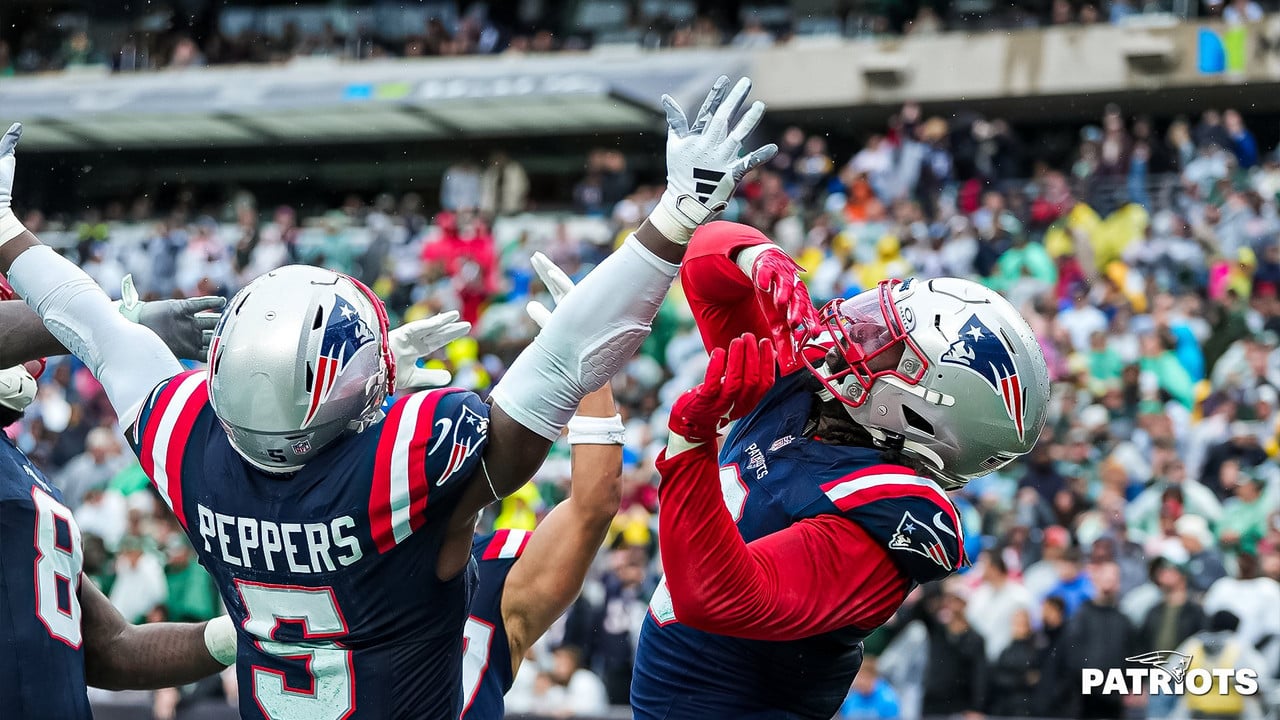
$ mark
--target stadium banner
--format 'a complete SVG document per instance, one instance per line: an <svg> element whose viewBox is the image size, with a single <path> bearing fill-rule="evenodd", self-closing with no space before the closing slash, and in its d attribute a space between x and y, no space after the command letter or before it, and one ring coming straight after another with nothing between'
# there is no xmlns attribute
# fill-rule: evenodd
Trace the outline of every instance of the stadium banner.
<svg viewBox="0 0 1280 720"><path fill-rule="evenodd" d="M648 131L661 127L660 97L665 91L694 108L718 74L740 75L749 68L743 52L716 50L650 54L622 52L525 57L496 56L422 60L385 60L344 63L328 58L301 58L282 66L205 68L192 70L110 74L105 69L4 79L0 86L0 107L6 108L6 117L26 123L23 143L26 150L66 150L101 146L122 147L275 144L330 137L350 141L396 138L448 138L592 132L603 129Z"/></svg>

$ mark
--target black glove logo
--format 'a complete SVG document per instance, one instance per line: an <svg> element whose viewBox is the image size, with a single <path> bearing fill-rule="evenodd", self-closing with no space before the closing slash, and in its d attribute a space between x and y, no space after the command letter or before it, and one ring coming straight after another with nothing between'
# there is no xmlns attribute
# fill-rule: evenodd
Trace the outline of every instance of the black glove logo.
<svg viewBox="0 0 1280 720"><path fill-rule="evenodd" d="M717 188L720 181L724 178L726 173L719 171L700 168L694 168L693 175L696 182L695 185L696 197L699 202L706 205Z"/></svg>

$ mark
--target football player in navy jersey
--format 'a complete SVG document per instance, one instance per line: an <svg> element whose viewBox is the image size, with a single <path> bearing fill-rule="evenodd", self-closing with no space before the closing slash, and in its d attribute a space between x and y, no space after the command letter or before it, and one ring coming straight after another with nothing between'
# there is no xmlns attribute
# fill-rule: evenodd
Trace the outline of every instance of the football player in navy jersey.
<svg viewBox="0 0 1280 720"><path fill-rule="evenodd" d="M504 694L509 690L526 652L576 599L620 504L623 427L608 384L584 398L567 428L572 458L571 493L531 531L505 529L476 537L471 553L478 566L479 582L466 625L463 666L463 720L496 720L504 717ZM570 279L541 253L534 253L533 267L558 302L574 287ZM531 302L528 310L539 325L545 325L550 313L537 302Z"/></svg>
<svg viewBox="0 0 1280 720"><path fill-rule="evenodd" d="M136 626L127 623L92 581L83 576L81 536L72 513L62 502L61 492L20 451L2 429L18 421L35 396L37 378L44 366L43 359L32 359L45 352L65 352L23 303L10 301L9 287L0 281L0 326L4 339L3 361L19 363L0 371L0 648L0 715L28 720L84 720L92 717L85 686L113 689L151 689L189 683L220 671L235 659L236 635L228 616L197 624L160 623ZM171 346L186 356L199 347L202 329L192 310L219 304L207 299L197 302L156 303L146 314L163 330L179 330Z"/></svg>
<svg viewBox="0 0 1280 720"><path fill-rule="evenodd" d="M1027 323L1005 299L975 283L955 279L886 281L873 290L814 309L793 261L754 228L717 221L694 233L681 278L711 360L703 383L679 398L671 410L669 444L658 461L660 550L666 575L652 602L639 641L632 690L635 718L751 718L756 719L829 718L836 712L861 662L861 640L891 616L917 584L939 580L966 564L960 515L945 493L1031 450L1045 421L1049 396L1046 362ZM729 421L736 421L717 454L717 437Z"/></svg>
<svg viewBox="0 0 1280 720"><path fill-rule="evenodd" d="M29 233L8 207L20 124L0 138L0 269L58 339L82 359L103 385L115 409L132 424L131 443L153 485L189 536L241 632L237 665L241 716L249 718L335 720L350 718L454 718L461 711L461 656L458 649L475 580L470 553L477 514L487 504L516 490L531 477L585 395L603 386L644 341L694 230L721 211L747 171L776 154L773 144L743 155L742 143L760 121L765 107L757 101L734 123L752 85L745 77L732 87L720 77L691 123L671 97L662 98L668 115L667 188L648 219L564 299L535 341L518 356L486 402L458 388L407 394L383 414L383 400L412 376L417 361L469 328L442 317L390 333L382 302L354 278L317 268L292 265L266 274L246 285L227 305L211 341L207 368L186 373L152 333L121 321L88 276Z"/></svg>

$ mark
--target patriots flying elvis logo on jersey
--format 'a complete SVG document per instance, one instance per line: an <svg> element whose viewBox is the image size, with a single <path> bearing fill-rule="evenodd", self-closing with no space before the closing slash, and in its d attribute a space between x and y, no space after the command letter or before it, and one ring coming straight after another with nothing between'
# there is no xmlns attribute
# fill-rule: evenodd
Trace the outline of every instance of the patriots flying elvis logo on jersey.
<svg viewBox="0 0 1280 720"><path fill-rule="evenodd" d="M941 362L967 368L982 377L1002 400L1008 416L1014 421L1019 439L1024 439L1024 418L1025 412L1024 391L1011 352L1000 337L992 331L974 314L964 324L960 335L940 358Z"/></svg>
<svg viewBox="0 0 1280 720"><path fill-rule="evenodd" d="M374 333L352 305L342 297L335 297L334 305L328 316L315 364L315 375L312 383L308 410L303 423L303 428L308 427L318 410L320 403L327 399L339 376L345 370L354 354L375 340Z"/></svg>
<svg viewBox="0 0 1280 720"><path fill-rule="evenodd" d="M429 451L429 455L434 457L447 441L451 446L447 461L436 482L436 486L441 486L464 466L465 461L479 449L487 435L489 419L464 405L458 418L441 417L436 420L433 434L437 439Z"/></svg>
<svg viewBox="0 0 1280 720"><path fill-rule="evenodd" d="M903 515L888 544L890 549L914 553L925 556L949 572L954 568L940 537L932 528L917 519L908 510ZM946 528L939 523L940 528ZM940 519L935 518L935 523Z"/></svg>

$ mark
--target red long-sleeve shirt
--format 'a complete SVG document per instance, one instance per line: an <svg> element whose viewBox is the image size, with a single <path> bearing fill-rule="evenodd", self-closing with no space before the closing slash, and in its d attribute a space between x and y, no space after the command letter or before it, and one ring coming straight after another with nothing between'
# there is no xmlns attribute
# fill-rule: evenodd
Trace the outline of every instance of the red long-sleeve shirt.
<svg viewBox="0 0 1280 720"><path fill-rule="evenodd" d="M752 639L791 640L852 626L869 630L888 620L914 583L891 557L888 547L851 519L833 514L806 519L748 544L744 541L725 505L720 488L716 447L706 444L671 456L664 452L657 463L662 479L659 488L659 521L662 559L676 617L683 623L703 631ZM760 232L746 226L720 222L707 225L693 235L682 271L682 282L707 349L722 347L746 331L767 336L767 325L753 285L732 259L741 249L769 242Z"/></svg>

